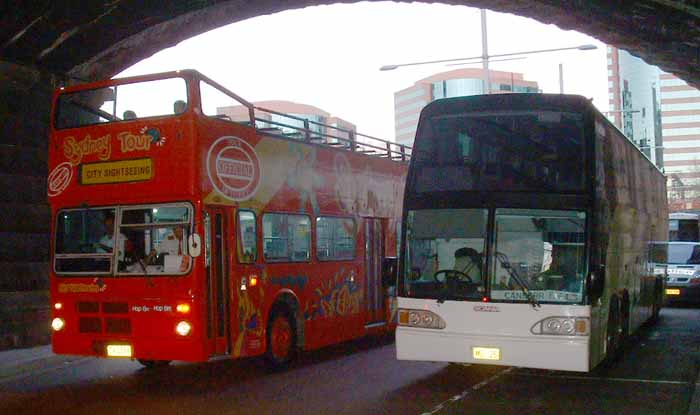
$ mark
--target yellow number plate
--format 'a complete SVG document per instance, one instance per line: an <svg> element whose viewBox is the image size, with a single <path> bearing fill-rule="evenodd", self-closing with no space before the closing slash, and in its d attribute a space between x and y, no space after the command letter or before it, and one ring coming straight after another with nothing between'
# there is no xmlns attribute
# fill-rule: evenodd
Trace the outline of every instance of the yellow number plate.
<svg viewBox="0 0 700 415"><path fill-rule="evenodd" d="M675 289L669 288L667 289L666 290L666 294L669 295L680 295L680 289Z"/></svg>
<svg viewBox="0 0 700 415"><path fill-rule="evenodd" d="M472 349L474 359L483 360L500 360L500 349L498 348L474 347Z"/></svg>
<svg viewBox="0 0 700 415"><path fill-rule="evenodd" d="M107 345L107 357L132 357L132 349L131 345L125 345L122 344L118 345Z"/></svg>

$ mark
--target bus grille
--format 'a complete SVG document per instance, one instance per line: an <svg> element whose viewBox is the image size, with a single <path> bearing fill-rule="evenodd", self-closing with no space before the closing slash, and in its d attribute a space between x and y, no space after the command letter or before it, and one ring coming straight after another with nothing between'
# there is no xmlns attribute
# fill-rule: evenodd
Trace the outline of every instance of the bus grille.
<svg viewBox="0 0 700 415"><path fill-rule="evenodd" d="M79 333L101 333L101 319L97 317L81 317L79 321Z"/></svg>
<svg viewBox="0 0 700 415"><path fill-rule="evenodd" d="M129 304L125 303L106 302L102 304L102 312L105 314L124 314L128 313L128 305Z"/></svg>
<svg viewBox="0 0 700 415"><path fill-rule="evenodd" d="M131 334L131 323L128 317L120 317L115 315L122 314L128 314L129 308L127 302L106 302L82 301L76 303L76 307L79 313L84 314L91 314L88 316L83 315L79 316L79 333L118 334Z"/></svg>
<svg viewBox="0 0 700 415"><path fill-rule="evenodd" d="M125 318L105 318L106 328L106 332L109 334L130 334L131 332L130 320Z"/></svg>
<svg viewBox="0 0 700 415"><path fill-rule="evenodd" d="M83 301L77 303L77 308L78 312L83 313L98 313L99 311L99 303L97 302L91 302Z"/></svg>

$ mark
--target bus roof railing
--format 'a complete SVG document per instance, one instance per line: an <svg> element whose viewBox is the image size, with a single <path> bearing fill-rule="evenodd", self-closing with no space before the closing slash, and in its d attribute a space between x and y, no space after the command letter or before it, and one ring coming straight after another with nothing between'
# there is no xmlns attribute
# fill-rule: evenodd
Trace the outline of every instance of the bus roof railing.
<svg viewBox="0 0 700 415"><path fill-rule="evenodd" d="M256 130L262 134L300 140L305 142L329 146L372 156L386 158L393 160L408 161L411 157L412 147L364 134L357 133L356 131L290 114L257 106L251 104L249 108L252 112L254 122ZM262 117L260 113L274 115L290 120L286 122ZM362 141L357 139L362 137Z"/></svg>

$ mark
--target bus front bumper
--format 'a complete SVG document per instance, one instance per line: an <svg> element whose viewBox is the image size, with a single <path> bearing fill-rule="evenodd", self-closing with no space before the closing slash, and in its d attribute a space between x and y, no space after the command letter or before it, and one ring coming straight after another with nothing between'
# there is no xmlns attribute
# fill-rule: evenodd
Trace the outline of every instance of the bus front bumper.
<svg viewBox="0 0 700 415"><path fill-rule="evenodd" d="M525 337L507 336L472 335L459 333L441 332L437 330L397 327L396 340L397 359L403 360L453 362L477 364L486 364L584 372L589 371L589 336L529 336Z"/></svg>
<svg viewBox="0 0 700 415"><path fill-rule="evenodd" d="M152 360L177 360L195 362L206 361L208 357L204 347L203 342L192 339L123 338L115 337L98 337L82 335L66 335L53 333L52 349L55 354L102 357L107 358L126 358ZM126 346L130 352L130 356L109 356L108 347L113 345Z"/></svg>

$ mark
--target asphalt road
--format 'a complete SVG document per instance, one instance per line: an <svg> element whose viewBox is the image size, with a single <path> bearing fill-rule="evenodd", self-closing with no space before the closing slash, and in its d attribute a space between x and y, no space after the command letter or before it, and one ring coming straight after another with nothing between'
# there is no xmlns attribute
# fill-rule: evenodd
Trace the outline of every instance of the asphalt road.
<svg viewBox="0 0 700 415"><path fill-rule="evenodd" d="M700 364L700 309L672 309L663 310L661 320L654 326L645 328L630 342L621 358L610 366L585 374L489 366L454 366L438 363L396 361L392 340L371 338L305 354L286 372L270 373L255 359L237 361L219 360L202 364L177 364L157 370L143 370L137 362L56 356L44 360L30 361L14 374L0 378L0 414L145 414L150 415L169 414L411 414L687 414Z"/></svg>

